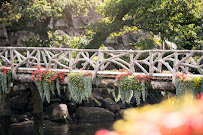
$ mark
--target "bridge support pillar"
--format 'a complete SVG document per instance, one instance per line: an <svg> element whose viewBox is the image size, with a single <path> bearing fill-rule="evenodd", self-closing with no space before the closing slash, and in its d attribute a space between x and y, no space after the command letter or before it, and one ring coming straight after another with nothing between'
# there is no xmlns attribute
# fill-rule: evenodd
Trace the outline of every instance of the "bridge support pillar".
<svg viewBox="0 0 203 135"><path fill-rule="evenodd" d="M32 86L32 96L33 108L34 124L34 135L44 135L43 122L43 102L36 87L34 86Z"/></svg>
<svg viewBox="0 0 203 135"><path fill-rule="evenodd" d="M2 98L0 102L0 117L1 131L1 135L10 135L11 133L11 118L10 103L10 97L9 93L4 93L1 98Z"/></svg>

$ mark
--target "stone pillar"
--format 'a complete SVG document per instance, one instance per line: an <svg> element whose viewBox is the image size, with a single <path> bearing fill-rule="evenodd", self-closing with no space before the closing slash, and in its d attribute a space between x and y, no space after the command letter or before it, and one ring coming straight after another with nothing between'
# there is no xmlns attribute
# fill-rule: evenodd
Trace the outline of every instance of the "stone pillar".
<svg viewBox="0 0 203 135"><path fill-rule="evenodd" d="M10 135L11 133L11 117L10 102L10 97L9 93L4 93L1 98L0 103L0 115L1 131L1 135Z"/></svg>
<svg viewBox="0 0 203 135"><path fill-rule="evenodd" d="M44 135L43 122L43 102L36 87L33 84L32 89L32 96L33 108L34 124L34 135Z"/></svg>

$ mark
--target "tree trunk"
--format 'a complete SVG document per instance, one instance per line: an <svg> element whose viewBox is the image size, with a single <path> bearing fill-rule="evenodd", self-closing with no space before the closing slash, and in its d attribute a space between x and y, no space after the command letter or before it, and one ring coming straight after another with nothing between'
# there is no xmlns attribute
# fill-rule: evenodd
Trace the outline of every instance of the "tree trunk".
<svg viewBox="0 0 203 135"><path fill-rule="evenodd" d="M36 87L34 86L32 86L32 96L33 108L34 124L34 135L44 135L43 122L43 102Z"/></svg>
<svg viewBox="0 0 203 135"><path fill-rule="evenodd" d="M11 118L10 103L10 95L6 93L4 93L1 98L3 98L0 101L0 117L1 131L1 135L10 135L11 133Z"/></svg>

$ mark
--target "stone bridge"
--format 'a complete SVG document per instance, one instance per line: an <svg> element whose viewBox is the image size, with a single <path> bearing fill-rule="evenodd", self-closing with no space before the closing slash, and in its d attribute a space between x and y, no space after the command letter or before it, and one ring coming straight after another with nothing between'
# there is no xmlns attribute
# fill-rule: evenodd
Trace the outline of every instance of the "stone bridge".
<svg viewBox="0 0 203 135"><path fill-rule="evenodd" d="M112 50L90 49L81 49L59 48L51 48L29 47L0 47L0 66L4 66L8 69L12 69L12 74L14 79L19 79L17 72L24 73L22 72L29 73L38 69L46 70L50 69L55 71L72 72L80 72L85 70L93 71L93 79L99 74L106 75L111 75L120 74L114 69L124 69L132 74L144 73L153 77L164 77L171 78L179 71L186 73L196 73L190 76L199 76L203 75L203 50Z"/></svg>

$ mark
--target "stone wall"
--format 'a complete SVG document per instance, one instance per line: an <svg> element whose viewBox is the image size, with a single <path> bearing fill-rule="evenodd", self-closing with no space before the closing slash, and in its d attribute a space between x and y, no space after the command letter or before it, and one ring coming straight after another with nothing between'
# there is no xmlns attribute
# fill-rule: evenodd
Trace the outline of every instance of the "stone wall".
<svg viewBox="0 0 203 135"><path fill-rule="evenodd" d="M92 96L87 100L86 100L81 103L77 103L70 98L67 88L61 90L61 96L51 96L51 100L49 104L44 100L44 120L49 120L49 121L62 123L67 122L82 122L113 121L117 119L120 119L124 110L131 107L137 107L135 98L132 99L130 103L125 103L120 101L116 103L113 97L112 92L114 88L111 84L101 82L98 87L93 86ZM27 126L33 119L33 113L32 95L29 85L25 86L20 84L14 87L14 91L10 95L10 100L13 126L16 127ZM141 101L141 105L159 103L164 98L159 90L150 90L146 102Z"/></svg>
<svg viewBox="0 0 203 135"><path fill-rule="evenodd" d="M66 34L72 37L75 36L86 35L87 33L83 27L83 26L87 26L98 21L102 19L102 16L97 14L93 9L89 9L87 16L81 16L83 15L78 16L74 15L64 15L64 17L60 19L51 18L50 22L48 26L48 27L52 29L54 28L58 31L59 35L64 34ZM0 46L21 46L22 42L23 41L27 41L29 38L38 37L38 36L31 32L30 32L23 30L18 30L6 29L1 23L0 26ZM132 32L129 32L121 36L118 36L110 39L108 38L106 39L105 44L108 48L109 49L133 49L133 46L131 46L129 41L131 40L135 42L139 42L140 40L148 38L152 36L150 33L143 32L141 31L137 31L136 33ZM33 25L32 23L28 22L26 26L28 27L32 27ZM65 47L69 47L67 46L62 46Z"/></svg>

